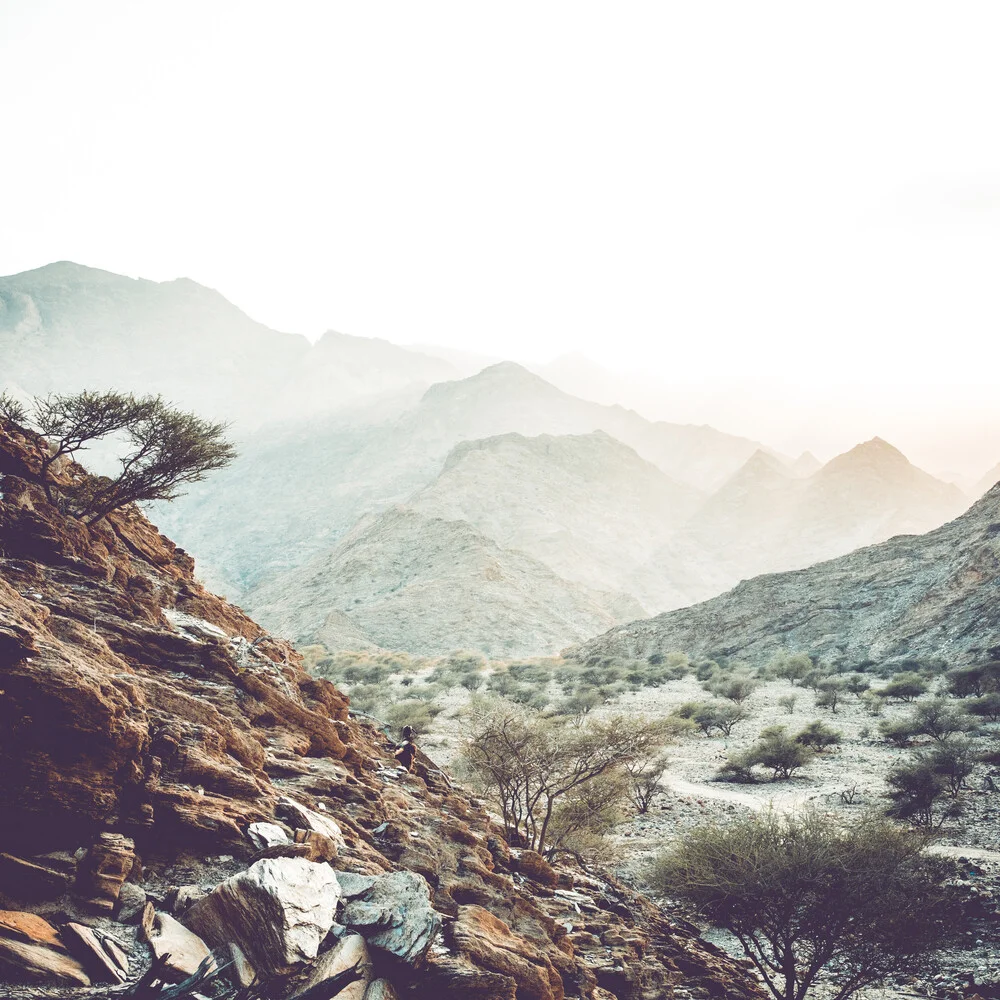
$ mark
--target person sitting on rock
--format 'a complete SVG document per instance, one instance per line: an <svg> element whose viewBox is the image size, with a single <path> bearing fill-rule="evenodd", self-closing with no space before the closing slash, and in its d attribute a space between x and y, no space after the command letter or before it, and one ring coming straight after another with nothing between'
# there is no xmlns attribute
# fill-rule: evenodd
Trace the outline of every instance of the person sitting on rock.
<svg viewBox="0 0 1000 1000"><path fill-rule="evenodd" d="M415 758L417 749L414 738L415 734L411 726L405 726L402 731L403 740L392 753L397 760L408 772L412 771L413 762Z"/></svg>

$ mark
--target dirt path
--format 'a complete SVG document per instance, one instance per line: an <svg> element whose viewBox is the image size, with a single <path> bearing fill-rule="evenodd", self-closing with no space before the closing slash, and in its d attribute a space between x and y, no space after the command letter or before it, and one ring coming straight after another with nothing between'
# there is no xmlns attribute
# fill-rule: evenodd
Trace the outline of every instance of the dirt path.
<svg viewBox="0 0 1000 1000"><path fill-rule="evenodd" d="M770 807L779 812L789 812L803 805L812 798L812 794L796 790L780 792L770 795L766 798L715 784L701 784L687 781L665 773L662 779L667 787L677 794L722 801L745 806L757 811Z"/></svg>

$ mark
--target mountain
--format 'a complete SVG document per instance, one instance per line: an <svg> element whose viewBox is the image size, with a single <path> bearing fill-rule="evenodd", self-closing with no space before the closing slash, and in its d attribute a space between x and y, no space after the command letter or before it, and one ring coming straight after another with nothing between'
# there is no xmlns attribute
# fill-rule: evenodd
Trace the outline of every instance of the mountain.
<svg viewBox="0 0 1000 1000"><path fill-rule="evenodd" d="M415 511L450 520L465 520L501 545L525 551L562 577L596 589L630 592L650 610L685 602L681 593L672 588L667 578L644 578L641 570L651 547L663 542L683 523L703 499L695 489L679 485L629 447L600 430L589 434L527 437L514 433L460 444L449 455L439 476L408 502Z"/></svg>
<svg viewBox="0 0 1000 1000"><path fill-rule="evenodd" d="M921 533L939 526L967 508L968 500L954 485L943 483L912 465L896 448L877 438L859 445L804 478L766 452L758 451L653 555L647 568L654 575L667 575L680 566L689 567L688 593L693 600L703 600L757 574L801 568L901 534Z"/></svg>
<svg viewBox="0 0 1000 1000"><path fill-rule="evenodd" d="M1000 481L1000 463L992 467L976 484L970 492L972 497L977 498L982 496Z"/></svg>
<svg viewBox="0 0 1000 1000"><path fill-rule="evenodd" d="M303 642L322 642L331 648L358 648L358 637L378 646L430 655L447 653L460 648L476 649L491 656L506 657L555 652L595 631L634 617L642 609L624 597L594 592L556 576L548 567L519 550L504 548L466 522L433 517L399 506L362 519L335 549L302 567L254 589L244 603L275 632Z"/></svg>
<svg viewBox="0 0 1000 1000"><path fill-rule="evenodd" d="M162 282L131 278L65 261L0 279L0 354L4 359L2 384L23 394L111 387L140 392L160 392L177 403L213 418L237 421L237 433L270 420L286 419L343 408L346 404L455 376L455 369L444 361L382 341L329 332L314 346L304 337L276 331L256 322L215 291L185 278Z"/></svg>
<svg viewBox="0 0 1000 1000"><path fill-rule="evenodd" d="M361 516L405 501L440 475L450 451L462 442L515 433L525 436L589 434L598 429L628 446L678 484L695 490L731 475L760 445L700 426L652 424L623 407L598 405L567 395L517 364L502 362L471 377L432 385L414 407L377 424L353 420L349 413L264 429L244 443L241 458L230 468L193 487L186 499L156 512L164 526L188 548L197 553L212 582L233 596L331 549Z"/></svg>
<svg viewBox="0 0 1000 1000"><path fill-rule="evenodd" d="M778 651L793 651L855 664L937 656L958 664L1000 654L1000 488L998 484L968 511L952 521L924 535L904 535L801 570L754 577L715 599L614 629L579 646L572 654L582 659L592 656L645 657L653 653L682 650L696 656L733 655L761 665Z"/></svg>
<svg viewBox="0 0 1000 1000"><path fill-rule="evenodd" d="M623 996L668 995L680 980L691 999L763 1000L763 992L741 964L701 939L681 915L662 910L606 872L567 857L553 863L507 845L502 827L482 804L420 751L410 774L397 770L392 740L349 708L348 700L329 681L308 675L296 650L196 583L193 562L135 510L119 511L88 527L47 504L23 438L0 423L0 716L5 736L0 741L0 892L5 910L0 933L0 996L107 997L123 993L109 983L114 967L130 967L128 992L151 963L147 939L164 959L166 979L188 977L209 949L238 943L240 977L267 980L270 997L301 995L303 979L312 976L312 996L419 996L450 1000L600 995L603 982ZM361 943L360 985L341 992L329 960L346 927L368 940L378 972L368 971L368 949ZM571 900L556 885L576 887Z"/></svg>

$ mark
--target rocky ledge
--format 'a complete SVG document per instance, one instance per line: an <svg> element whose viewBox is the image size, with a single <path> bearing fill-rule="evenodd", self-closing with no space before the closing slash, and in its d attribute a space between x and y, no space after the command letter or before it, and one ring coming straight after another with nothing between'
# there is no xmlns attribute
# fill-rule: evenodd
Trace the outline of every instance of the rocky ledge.
<svg viewBox="0 0 1000 1000"><path fill-rule="evenodd" d="M195 582L193 561L132 509L89 527L46 502L20 431L0 424L0 800L0 996L130 996L138 980L176 980L223 970L202 992L258 982L270 998L373 1000L401 997L555 1000L641 1000L671 997L761 997L747 969L613 878L512 849L484 806L457 787L428 759L420 758L412 775L396 768L386 736L350 716L347 699L329 683L307 675L295 650Z"/></svg>

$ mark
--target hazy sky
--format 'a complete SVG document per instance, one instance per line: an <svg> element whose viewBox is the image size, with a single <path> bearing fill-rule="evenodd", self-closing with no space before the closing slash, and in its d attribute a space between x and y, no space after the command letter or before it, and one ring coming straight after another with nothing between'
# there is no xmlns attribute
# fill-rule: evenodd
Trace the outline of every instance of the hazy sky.
<svg viewBox="0 0 1000 1000"><path fill-rule="evenodd" d="M900 399L928 384L996 383L1000 310L1000 8L995 3L845 2L523 3L301 3L0 0L0 85L2 116L0 274L65 259L159 280L185 274L218 289L256 318L278 328L316 335L325 329L539 360L575 349L620 370L639 370L675 382L715 375L767 375L788 386L863 378Z"/></svg>

